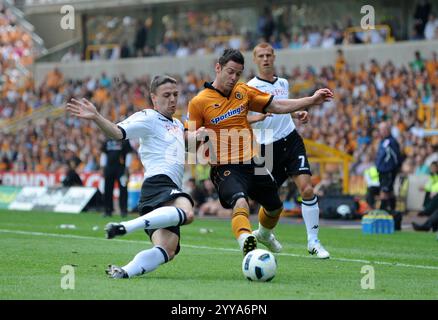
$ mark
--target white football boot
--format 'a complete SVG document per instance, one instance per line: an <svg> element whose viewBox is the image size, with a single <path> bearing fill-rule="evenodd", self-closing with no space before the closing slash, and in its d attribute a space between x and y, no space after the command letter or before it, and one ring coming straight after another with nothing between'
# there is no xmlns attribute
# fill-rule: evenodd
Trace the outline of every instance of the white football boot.
<svg viewBox="0 0 438 320"><path fill-rule="evenodd" d="M322 246L319 240L314 240L316 241L309 242L308 245L308 252L312 255L316 255L317 258L324 259L328 259L330 256L329 252Z"/></svg>
<svg viewBox="0 0 438 320"><path fill-rule="evenodd" d="M270 251L274 253L278 253L282 250L282 246L280 242L277 240L272 232L267 235L269 236L263 237L260 232L258 228L251 233L256 237L258 242L259 242L266 246Z"/></svg>
<svg viewBox="0 0 438 320"><path fill-rule="evenodd" d="M106 274L108 274L109 277L117 279L128 278L130 278L129 277L126 271L120 267L113 265L108 265L108 269L105 270Z"/></svg>

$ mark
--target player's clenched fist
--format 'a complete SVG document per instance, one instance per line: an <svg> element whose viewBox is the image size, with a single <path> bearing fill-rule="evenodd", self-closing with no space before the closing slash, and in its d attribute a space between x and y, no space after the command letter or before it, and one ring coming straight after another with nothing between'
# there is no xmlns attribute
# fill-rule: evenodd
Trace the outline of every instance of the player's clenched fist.
<svg viewBox="0 0 438 320"><path fill-rule="evenodd" d="M295 119L300 120L298 121L302 124L304 124L308 123L309 119L308 112L306 111L298 111L294 113L293 112L292 117Z"/></svg>
<svg viewBox="0 0 438 320"><path fill-rule="evenodd" d="M314 101L314 104L320 104L326 101L330 101L333 97L334 96L332 91L330 89L326 88L322 89L320 89L316 91L312 97Z"/></svg>

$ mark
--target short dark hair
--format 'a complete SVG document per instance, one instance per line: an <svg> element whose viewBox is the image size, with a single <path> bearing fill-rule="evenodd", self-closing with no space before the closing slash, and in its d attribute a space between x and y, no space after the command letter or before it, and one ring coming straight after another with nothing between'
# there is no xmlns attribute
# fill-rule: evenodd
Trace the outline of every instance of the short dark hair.
<svg viewBox="0 0 438 320"><path fill-rule="evenodd" d="M164 76L158 75L153 78L150 85L150 93L152 93L156 94L156 91L158 87L167 83L171 83L176 84L177 82L175 79L169 76L165 75Z"/></svg>
<svg viewBox="0 0 438 320"><path fill-rule="evenodd" d="M242 54L239 50L233 49L229 49L229 48L224 50L222 56L219 58L218 63L222 66L226 65L229 61L232 61L239 64L244 65L244 58Z"/></svg>

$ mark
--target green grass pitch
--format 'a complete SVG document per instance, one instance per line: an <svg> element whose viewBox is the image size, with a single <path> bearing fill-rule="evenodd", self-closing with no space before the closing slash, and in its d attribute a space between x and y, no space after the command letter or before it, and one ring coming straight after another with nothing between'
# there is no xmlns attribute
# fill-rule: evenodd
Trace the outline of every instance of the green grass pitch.
<svg viewBox="0 0 438 320"><path fill-rule="evenodd" d="M197 219L193 224L182 227L181 252L174 260L151 273L136 278L118 280L108 278L104 271L108 264L124 265L138 252L152 246L144 232L139 231L124 237L110 240L105 239L103 228L110 221L120 221L119 216L109 220L96 213L84 213L77 215L41 212L22 212L1 210L0 215L0 299L98 299L219 300L350 299L438 299L438 243L434 234L404 231L391 235L363 235L359 229L344 229L332 227L321 227L320 237L331 254L330 260L319 260L307 254L304 225L281 223L276 230L277 236L284 246L283 253L277 255L278 267L276 276L271 283L259 283L247 281L241 273L242 256L232 235L229 220ZM61 283L65 274L60 271L65 264L74 266L74 289L61 289ZM363 289L361 285L372 273L360 273L367 264L374 268L374 289ZM61 229L60 224L74 224L77 229ZM202 234L200 228L213 229L212 233Z"/></svg>

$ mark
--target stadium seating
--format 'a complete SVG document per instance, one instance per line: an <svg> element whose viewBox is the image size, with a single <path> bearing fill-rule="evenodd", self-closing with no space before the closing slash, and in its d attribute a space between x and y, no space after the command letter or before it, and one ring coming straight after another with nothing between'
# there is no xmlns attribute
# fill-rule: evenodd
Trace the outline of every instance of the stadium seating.
<svg viewBox="0 0 438 320"><path fill-rule="evenodd" d="M92 124L72 118L61 111L64 103L72 97L87 97L93 100L103 115L114 121L118 121L143 108L150 107L147 97L150 74L129 81L122 75L112 78L102 74L78 80L66 79L59 69L52 70L38 88L34 87L32 75L21 71L21 67L30 64L34 60L31 36L15 24L13 15L3 9L0 17L1 65L2 71L0 113L0 171L15 171L56 172L67 158L74 156L81 159L80 171L97 171L102 135ZM424 129L438 125L438 62L436 56L421 57L421 53L408 65L396 67L391 61L382 64L373 59L364 64L357 70L350 69L348 62L340 58L332 64L318 70L311 68L280 69L278 75L290 79L292 96L310 95L317 87L327 86L336 92L335 100L312 110L309 125L297 127L303 137L345 152L355 159L349 171L355 182L374 158L378 141L376 123L385 119L391 121L393 133L399 141L406 157L403 174L424 173L423 169L436 154L434 146L438 144L436 137L424 137ZM196 17L189 16L186 27L193 31L213 23L218 28L210 28L202 34L202 40L213 45L208 51L214 51L216 45L227 46L236 39L237 30L227 18L222 16L210 17L199 13ZM184 74L173 74L180 84L180 94L177 116L183 120L187 110L187 103L202 87L203 83L212 79L203 73L191 71ZM104 25L112 27L113 33L98 29L104 39L118 38L122 32L121 21L102 17ZM140 163L137 158L133 163L132 171L142 171ZM329 166L329 170L335 171L340 169ZM245 41L237 39L240 45Z"/></svg>

